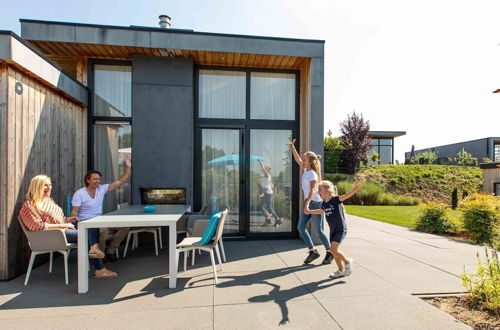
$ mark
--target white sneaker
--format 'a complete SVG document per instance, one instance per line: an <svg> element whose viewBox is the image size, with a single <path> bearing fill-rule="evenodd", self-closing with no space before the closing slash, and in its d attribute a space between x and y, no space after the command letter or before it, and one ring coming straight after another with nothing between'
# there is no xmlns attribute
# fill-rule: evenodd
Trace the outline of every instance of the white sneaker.
<svg viewBox="0 0 500 330"><path fill-rule="evenodd" d="M346 271L342 272L339 270L336 271L336 272L329 275L329 276L331 279L335 279L340 278L346 276L345 273L345 272Z"/></svg>
<svg viewBox="0 0 500 330"><path fill-rule="evenodd" d="M345 264L345 271L347 271L347 269L350 273L352 271L351 266L353 262L353 258L348 258L347 260L350 262L347 264Z"/></svg>

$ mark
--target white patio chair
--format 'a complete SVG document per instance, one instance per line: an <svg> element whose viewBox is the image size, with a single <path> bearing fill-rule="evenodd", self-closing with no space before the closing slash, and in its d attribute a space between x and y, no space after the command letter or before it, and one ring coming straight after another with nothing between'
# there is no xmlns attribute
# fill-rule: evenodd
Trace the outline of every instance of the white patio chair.
<svg viewBox="0 0 500 330"><path fill-rule="evenodd" d="M218 223L216 233L213 240L209 244L203 245L199 244L201 237L187 237L182 240L178 245L177 243L176 256L178 261L180 252L184 252L184 271L186 271L187 265L187 255L189 251L193 251L193 256L195 255L194 250L198 249L209 252L211 260L214 277L214 283L217 284L218 283L216 266L214 256L214 251L215 249L219 263L221 271L222 269L222 265L221 258L218 247L218 244L222 235L224 224L228 212L227 208L226 210L222 212L222 215Z"/></svg>
<svg viewBox="0 0 500 330"><path fill-rule="evenodd" d="M32 231L28 230L20 216L19 215L18 219L22 229L26 236L31 250L31 254L28 268L25 280L24 285L28 284L29 279L36 255L48 253L50 254L49 265L49 273L52 273L53 256L53 252L58 252L63 254L65 273L65 284L69 285L68 272L68 259L71 249L77 248L76 244L67 242L63 229L50 229L38 231Z"/></svg>

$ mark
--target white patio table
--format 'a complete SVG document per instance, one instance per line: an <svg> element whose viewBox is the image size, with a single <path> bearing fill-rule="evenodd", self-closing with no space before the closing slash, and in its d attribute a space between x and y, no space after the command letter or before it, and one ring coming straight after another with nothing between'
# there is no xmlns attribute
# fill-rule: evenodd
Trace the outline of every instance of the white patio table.
<svg viewBox="0 0 500 330"><path fill-rule="evenodd" d="M191 205L157 205L157 210L153 213L146 213L143 209L144 205L132 205L132 206L112 212L87 220L78 223L78 293L87 293L89 288L88 267L89 262L88 257L88 228L94 228L117 227L146 227L169 226L169 288L175 288L177 276L176 243L177 238L176 227L177 222L185 212L191 211Z"/></svg>

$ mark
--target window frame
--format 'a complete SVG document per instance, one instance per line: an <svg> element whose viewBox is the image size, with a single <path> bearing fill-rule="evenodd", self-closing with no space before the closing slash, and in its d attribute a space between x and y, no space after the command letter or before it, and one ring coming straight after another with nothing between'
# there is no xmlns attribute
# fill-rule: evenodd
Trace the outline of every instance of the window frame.
<svg viewBox="0 0 500 330"><path fill-rule="evenodd" d="M126 117L96 116L94 112L94 99L95 95L94 84L95 80L94 69L94 65L105 65L126 66L130 66L132 69L132 61L118 60L88 59L87 66L87 88L89 89L90 95L88 104L87 131L87 169L93 169L95 164L95 159L94 154L95 150L94 145L95 141L94 136L94 125L104 122L112 125L127 124L132 126L132 116ZM131 93L131 103L133 107L133 90ZM131 82L131 90L133 87L133 79ZM133 109L131 109L132 113Z"/></svg>

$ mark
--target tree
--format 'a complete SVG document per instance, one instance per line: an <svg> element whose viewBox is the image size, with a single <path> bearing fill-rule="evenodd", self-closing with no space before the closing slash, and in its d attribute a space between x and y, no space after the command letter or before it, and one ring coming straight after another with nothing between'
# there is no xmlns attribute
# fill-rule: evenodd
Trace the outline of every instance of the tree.
<svg viewBox="0 0 500 330"><path fill-rule="evenodd" d="M354 174L359 169L360 163L367 160L369 150L371 149L371 139L368 135L369 127L370 129L369 121L365 121L362 114L357 114L354 110L351 115L348 115L348 118L340 124L340 129L341 135L340 140L342 149L343 147L342 159L345 171L349 174Z"/></svg>

